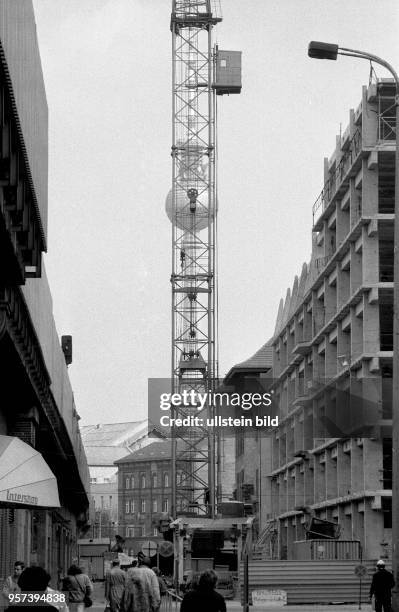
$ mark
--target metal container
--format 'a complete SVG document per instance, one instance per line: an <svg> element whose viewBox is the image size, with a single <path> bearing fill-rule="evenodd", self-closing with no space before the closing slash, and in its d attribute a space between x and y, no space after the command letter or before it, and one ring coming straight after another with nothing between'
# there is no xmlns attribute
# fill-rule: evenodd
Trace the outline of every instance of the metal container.
<svg viewBox="0 0 399 612"><path fill-rule="evenodd" d="M241 80L241 51L227 51L217 49L215 59L215 80L213 86L216 91L217 95L230 94L237 94L241 92L242 85Z"/></svg>

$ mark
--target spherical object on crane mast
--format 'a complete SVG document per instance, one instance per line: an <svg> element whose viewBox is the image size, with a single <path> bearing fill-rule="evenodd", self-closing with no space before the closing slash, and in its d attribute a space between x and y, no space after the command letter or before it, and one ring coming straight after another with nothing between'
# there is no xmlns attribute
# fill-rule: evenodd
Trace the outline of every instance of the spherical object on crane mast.
<svg viewBox="0 0 399 612"><path fill-rule="evenodd" d="M188 143L180 141L175 149L179 161L178 176L175 182L175 187L170 190L167 196L165 206L166 212L170 221L183 231L188 231L194 234L208 227L214 221L215 207L212 203L212 210L209 205L209 164L205 150L195 140Z"/></svg>

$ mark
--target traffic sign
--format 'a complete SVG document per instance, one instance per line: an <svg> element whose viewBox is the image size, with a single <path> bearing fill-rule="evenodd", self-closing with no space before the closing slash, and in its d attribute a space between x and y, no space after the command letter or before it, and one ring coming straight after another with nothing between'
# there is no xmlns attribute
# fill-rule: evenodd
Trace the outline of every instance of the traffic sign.
<svg viewBox="0 0 399 612"><path fill-rule="evenodd" d="M143 542L142 547L142 551L146 556L150 557L154 556L157 552L157 543L153 541L150 540L148 541Z"/></svg>
<svg viewBox="0 0 399 612"><path fill-rule="evenodd" d="M361 578L365 577L368 573L368 570L366 566L360 564L355 567L354 572L357 577Z"/></svg>
<svg viewBox="0 0 399 612"><path fill-rule="evenodd" d="M161 541L159 544L158 549L159 555L163 557L169 557L173 555L174 549L172 542L168 541Z"/></svg>

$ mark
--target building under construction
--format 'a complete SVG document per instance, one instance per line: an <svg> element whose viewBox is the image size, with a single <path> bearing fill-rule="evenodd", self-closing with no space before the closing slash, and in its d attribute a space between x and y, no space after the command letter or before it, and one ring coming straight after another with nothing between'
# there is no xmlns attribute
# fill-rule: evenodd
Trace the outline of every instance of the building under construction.
<svg viewBox="0 0 399 612"><path fill-rule="evenodd" d="M393 276L394 225L395 87L392 80L380 80L363 89L362 99L356 110L351 110L349 127L337 139L335 151L330 159L325 161L325 185L313 208L312 257L280 305L273 341L273 362L274 390L280 406L280 422L270 441L271 465L267 478L271 486L262 547L273 556L285 559L303 558L303 540L320 537L360 542L364 559L390 557L391 541L392 435ZM351 402L354 397L362 399L353 413ZM278 541L276 546L268 546L268 535ZM374 416L371 423L370 406Z"/></svg>

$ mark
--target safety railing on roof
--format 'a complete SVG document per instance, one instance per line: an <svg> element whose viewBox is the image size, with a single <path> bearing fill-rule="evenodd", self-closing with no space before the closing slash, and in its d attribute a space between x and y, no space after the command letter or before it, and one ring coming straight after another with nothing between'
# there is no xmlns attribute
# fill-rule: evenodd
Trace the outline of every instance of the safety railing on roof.
<svg viewBox="0 0 399 612"><path fill-rule="evenodd" d="M330 174L329 178L325 184L323 189L313 205L313 225L324 211L333 197L350 169L360 153L362 145L361 132L360 128L358 128L350 141L348 149L344 153L338 164Z"/></svg>

